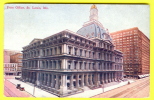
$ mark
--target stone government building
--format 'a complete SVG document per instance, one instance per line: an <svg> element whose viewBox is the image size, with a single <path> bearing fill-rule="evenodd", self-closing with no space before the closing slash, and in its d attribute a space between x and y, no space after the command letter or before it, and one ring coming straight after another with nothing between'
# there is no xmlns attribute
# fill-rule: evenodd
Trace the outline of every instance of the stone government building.
<svg viewBox="0 0 154 100"><path fill-rule="evenodd" d="M28 45L23 48L23 58L22 79L23 81L32 83L41 88L49 92L58 96L65 96L77 93L82 92L87 88L92 89L101 87L103 83L104 84L120 80L123 78L123 56L121 52L114 49L114 45L112 44L112 40L108 32L98 20L98 10L96 6L92 4L90 11L90 20L84 24L82 28L75 33L68 30L65 30L50 36L43 39L35 39Z"/></svg>

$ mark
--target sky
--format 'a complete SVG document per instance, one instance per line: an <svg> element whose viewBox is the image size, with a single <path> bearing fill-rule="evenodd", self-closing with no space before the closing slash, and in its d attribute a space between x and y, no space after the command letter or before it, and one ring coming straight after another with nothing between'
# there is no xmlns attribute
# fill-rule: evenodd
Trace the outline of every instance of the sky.
<svg viewBox="0 0 154 100"><path fill-rule="evenodd" d="M18 50L22 51L22 47L27 46L34 38L38 38L42 39L62 31L66 29L76 32L81 28L84 23L85 22L89 21L90 9L90 8L92 4L6 4L4 7L4 49L17 50ZM145 5L125 4L96 4L98 11L98 21L101 22L104 27L108 29L110 33L113 32L130 28L137 27L149 38L150 38L150 7L149 5Z"/></svg>

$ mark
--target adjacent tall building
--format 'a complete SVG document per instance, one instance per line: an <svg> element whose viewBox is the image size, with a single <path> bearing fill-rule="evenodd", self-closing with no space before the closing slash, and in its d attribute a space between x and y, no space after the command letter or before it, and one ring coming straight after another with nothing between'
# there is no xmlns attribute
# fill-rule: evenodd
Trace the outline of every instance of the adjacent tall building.
<svg viewBox="0 0 154 100"><path fill-rule="evenodd" d="M27 46L23 47L23 60L22 77L23 81L29 82L35 84L39 87L46 90L53 94L60 96L64 96L74 94L79 92L83 92L86 88L93 89L98 88L107 83L121 80L123 77L123 56L121 52L117 50L115 50L109 33L98 20L98 11L96 6L92 5L90 12L90 20L84 24L82 28L75 33L68 30L65 30L50 36L43 39L35 39L31 42Z"/></svg>
<svg viewBox="0 0 154 100"><path fill-rule="evenodd" d="M149 74L150 70L150 42L149 38L144 35L137 27L134 27L134 28L123 30L111 33L110 34L113 40L114 46L115 44L116 49L121 50L119 51L123 52L124 60L124 72L126 76L137 77L140 75Z"/></svg>

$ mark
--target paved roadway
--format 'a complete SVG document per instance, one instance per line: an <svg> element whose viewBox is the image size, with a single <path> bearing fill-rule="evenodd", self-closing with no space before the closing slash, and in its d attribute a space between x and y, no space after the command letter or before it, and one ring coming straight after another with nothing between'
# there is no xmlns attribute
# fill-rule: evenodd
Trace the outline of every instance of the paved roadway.
<svg viewBox="0 0 154 100"><path fill-rule="evenodd" d="M16 88L16 86L6 79L11 79L15 77L9 76L11 77L7 76L9 77L5 77L4 84L4 95L7 97L34 97L25 91L20 91L20 90Z"/></svg>
<svg viewBox="0 0 154 100"><path fill-rule="evenodd" d="M146 78L142 78L144 79L135 80L137 81L132 83L128 85L127 85L111 90L107 92L96 95L91 97L92 98L145 98L149 97L150 91L150 78L148 77Z"/></svg>

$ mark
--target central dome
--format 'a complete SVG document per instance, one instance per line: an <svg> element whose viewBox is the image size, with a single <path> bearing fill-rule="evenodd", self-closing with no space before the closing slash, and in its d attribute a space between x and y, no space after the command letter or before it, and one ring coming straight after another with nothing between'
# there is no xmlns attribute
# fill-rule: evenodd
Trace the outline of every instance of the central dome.
<svg viewBox="0 0 154 100"><path fill-rule="evenodd" d="M111 41L112 40L109 34L108 29L105 29L102 24L98 21L98 11L96 5L92 5L90 11L90 20L85 23L84 23L83 27L79 29L76 33L84 36L88 38L97 38L105 40L110 40Z"/></svg>
<svg viewBox="0 0 154 100"><path fill-rule="evenodd" d="M99 24L102 24L97 22L99 21L90 21L89 23L85 23L82 28L81 28L76 32L79 34L84 36L88 38L95 38L95 37L106 40L111 40L111 38L109 34L108 35L108 30L104 29L105 28L101 25Z"/></svg>

